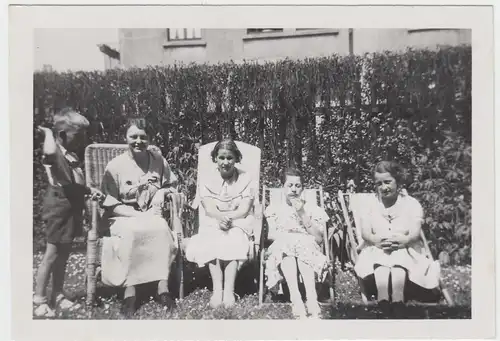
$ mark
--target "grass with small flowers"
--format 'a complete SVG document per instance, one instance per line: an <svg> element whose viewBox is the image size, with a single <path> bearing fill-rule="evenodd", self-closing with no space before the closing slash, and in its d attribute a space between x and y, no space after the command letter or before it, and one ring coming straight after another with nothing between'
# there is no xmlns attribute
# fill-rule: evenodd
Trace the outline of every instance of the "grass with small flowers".
<svg viewBox="0 0 500 341"><path fill-rule="evenodd" d="M141 305L134 318L139 319L279 319L293 319L290 304L276 303L269 303L259 306L257 293L241 295L232 308L226 308L210 309L208 305L211 293L204 285L210 282L205 272L199 281L195 280L189 283L198 283L200 287L189 289L183 301L177 301L177 307L169 312L165 310L153 300L154 286L146 287L140 290ZM82 305L79 309L69 312L57 312L57 319L124 319L120 311L121 306L120 291L112 288L99 287L97 305L90 311L85 308L85 252L77 251L70 256L66 272L65 292ZM455 302L455 306L451 307L444 305L425 307L410 304L406 306L402 318L416 319L466 319L471 318L471 266L454 266L442 268L443 280L446 286L451 293ZM322 306L323 319L374 319L387 318L375 307L366 307L362 305L357 282L352 272L339 270L336 277L336 302L334 306ZM36 274L36 270L44 254L35 254L33 264L34 268L33 279ZM268 296L265 301L270 301Z"/></svg>

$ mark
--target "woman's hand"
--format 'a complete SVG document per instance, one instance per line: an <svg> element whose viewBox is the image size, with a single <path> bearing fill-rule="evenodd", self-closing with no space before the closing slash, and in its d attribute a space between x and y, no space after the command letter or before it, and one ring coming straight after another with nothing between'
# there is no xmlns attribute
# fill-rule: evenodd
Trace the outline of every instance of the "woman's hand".
<svg viewBox="0 0 500 341"><path fill-rule="evenodd" d="M223 217L222 217L219 223L219 226L221 230L225 231L229 230L232 226L232 220L229 218L225 216Z"/></svg>
<svg viewBox="0 0 500 341"><path fill-rule="evenodd" d="M376 246L387 252L389 252L393 251L393 244L392 240L389 239L391 238L382 238Z"/></svg>
<svg viewBox="0 0 500 341"><path fill-rule="evenodd" d="M300 214L304 212L304 202L299 198L292 198L294 199L290 199L290 204L291 202L292 206L296 211L296 212Z"/></svg>
<svg viewBox="0 0 500 341"><path fill-rule="evenodd" d="M90 187L90 193L88 196L90 200L100 201L104 200L105 196L99 189L94 188Z"/></svg>
<svg viewBox="0 0 500 341"><path fill-rule="evenodd" d="M408 238L403 235L399 234L395 234L382 239L381 240L377 246L385 251L391 252L400 249L405 248L407 243L407 239Z"/></svg>
<svg viewBox="0 0 500 341"><path fill-rule="evenodd" d="M395 249L399 249L404 248L406 247L409 241L408 236L407 234L393 234L395 235L391 236L391 240L393 244L393 248Z"/></svg>

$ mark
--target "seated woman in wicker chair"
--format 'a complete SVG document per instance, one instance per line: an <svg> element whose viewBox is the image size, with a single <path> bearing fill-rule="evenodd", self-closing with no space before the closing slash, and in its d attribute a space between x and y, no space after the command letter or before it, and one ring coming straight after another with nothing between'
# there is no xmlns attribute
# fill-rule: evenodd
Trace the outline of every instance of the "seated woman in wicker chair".
<svg viewBox="0 0 500 341"><path fill-rule="evenodd" d="M405 299L405 287L408 282L420 293L428 291L434 292L439 289L440 265L426 257L422 252L424 246L420 237L423 214L422 206L402 188L404 170L398 163L391 161L382 161L374 168L374 179L376 191L371 200L367 201L360 219L361 234L363 239L361 244L359 258L355 266L355 270L359 278L365 282L374 278L377 291L377 299L382 309L388 313L401 307ZM389 286L393 287L390 296Z"/></svg>
<svg viewBox="0 0 500 341"><path fill-rule="evenodd" d="M162 205L167 193L176 191L174 187L178 181L160 152L148 149L149 139L144 121L131 121L126 132L126 141L129 146L129 150L110 161L106 168L102 183L102 191L106 196L103 205L105 211L102 221L108 223L110 237L103 240L102 265L102 279L104 283L113 286L125 286L123 313L128 317L132 316L137 308L135 290L135 285L158 281L157 301L169 309L176 305L168 290L168 282L171 265L177 251L174 235L162 215Z"/></svg>
<svg viewBox="0 0 500 341"><path fill-rule="evenodd" d="M305 318L308 314L313 318L319 318L321 313L316 290L316 279L322 281L327 275L329 266L327 258L323 253L320 245L323 241L323 225L330 219L325 211L314 203L304 202L301 196L303 189L303 182L301 173L296 169L286 169L283 180L286 199L281 205L270 205L266 210L265 214L269 229L268 238L273 241L267 252L266 267L267 285L271 290L277 287L278 283L284 279L289 287L293 315L298 318ZM302 300L298 285L298 271L302 276L306 293L306 306Z"/></svg>
<svg viewBox="0 0 500 341"><path fill-rule="evenodd" d="M213 294L209 305L214 308L223 305L229 307L235 304L234 287L237 272L243 263L247 261L250 249L250 237L255 223L254 216L250 212L256 192L255 183L250 175L234 165L242 160L242 154L233 140L225 139L216 144L211 154L212 160L216 165L211 169L207 169L205 174L199 174L204 178L200 183L200 198L207 218L200 222L199 233L186 242L186 259L201 266L208 265L213 284Z"/></svg>

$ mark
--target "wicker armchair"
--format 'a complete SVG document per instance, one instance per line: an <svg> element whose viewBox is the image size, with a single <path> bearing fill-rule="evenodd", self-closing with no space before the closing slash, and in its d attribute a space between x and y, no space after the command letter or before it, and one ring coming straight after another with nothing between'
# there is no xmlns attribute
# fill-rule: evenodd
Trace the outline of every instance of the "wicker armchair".
<svg viewBox="0 0 500 341"><path fill-rule="evenodd" d="M87 242L87 259L86 272L87 288L86 303L88 307L92 307L95 301L98 275L97 271L101 256L102 232L98 228L102 210L96 201L89 201L87 208L91 218L90 230L88 231ZM127 151L129 145L123 144L90 144L85 151L85 163L86 185L90 187L100 188L106 165L115 157ZM183 299L183 261L181 244L184 236L181 218L181 211L183 210L186 200L184 195L180 193L176 193L167 195L167 204L164 210L164 217L169 220L169 225L177 236L178 248L177 268L180 282L179 295ZM148 148L159 150L155 145Z"/></svg>

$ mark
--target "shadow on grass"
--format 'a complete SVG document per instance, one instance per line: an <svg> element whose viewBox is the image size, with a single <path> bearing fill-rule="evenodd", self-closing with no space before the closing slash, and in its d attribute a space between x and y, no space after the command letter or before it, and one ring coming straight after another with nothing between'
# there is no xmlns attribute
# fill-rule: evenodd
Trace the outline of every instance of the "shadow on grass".
<svg viewBox="0 0 500 341"><path fill-rule="evenodd" d="M184 262L183 278L184 298L195 292L203 288L212 291L212 282L208 267L199 268L194 264ZM258 283L256 279L258 275L257 269L254 264L249 263L248 265L244 265L238 273L235 285L235 292L239 298L258 293ZM124 288L120 288L104 286L98 277L94 307L101 307L103 303L111 300L123 300ZM136 285L136 295L139 305L149 302L157 293L158 280L154 282ZM176 298L180 298L180 273L175 269L178 269L176 262L172 266L172 272L169 281L169 291ZM86 296L86 288L80 285L73 293L71 298L83 302Z"/></svg>
<svg viewBox="0 0 500 341"><path fill-rule="evenodd" d="M403 306L396 312L385 314L376 306L367 307L361 304L338 303L333 307L329 307L326 312L326 316L330 319L471 319L471 308L467 306L453 306L453 307L442 305L430 306L408 305Z"/></svg>

